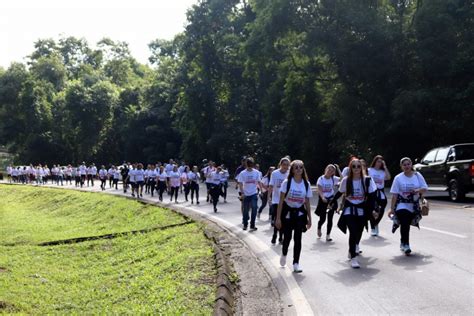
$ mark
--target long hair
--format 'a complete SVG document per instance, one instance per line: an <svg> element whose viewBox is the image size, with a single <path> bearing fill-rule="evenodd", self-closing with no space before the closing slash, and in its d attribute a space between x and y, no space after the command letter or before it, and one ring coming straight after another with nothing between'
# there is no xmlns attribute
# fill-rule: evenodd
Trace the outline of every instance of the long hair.
<svg viewBox="0 0 474 316"><path fill-rule="evenodd" d="M363 183L365 176L366 178L366 173L363 167L362 166L362 162L358 159L354 159L350 161L349 166L349 173L347 177L346 186L346 195L348 196L352 196L354 192L353 191L353 179L354 175L352 165L356 162L358 162L361 166L361 182Z"/></svg>
<svg viewBox="0 0 474 316"><path fill-rule="evenodd" d="M302 160L295 160L291 162L289 171L288 180L288 181L291 185L291 180L292 180L294 176L294 172L293 168L295 165L299 165L299 164L303 166L303 171L302 176L303 180L309 182L306 170L304 166L304 164Z"/></svg>
<svg viewBox="0 0 474 316"><path fill-rule="evenodd" d="M264 177L268 177L268 179L271 175L271 174L275 169L275 167L274 166L270 166L268 170Z"/></svg>
<svg viewBox="0 0 474 316"><path fill-rule="evenodd" d="M373 159L371 164L370 167L373 168L375 167L376 163L380 158L380 160L384 160L384 159L382 155L376 155ZM381 169L381 170L385 170L384 166L382 164Z"/></svg>

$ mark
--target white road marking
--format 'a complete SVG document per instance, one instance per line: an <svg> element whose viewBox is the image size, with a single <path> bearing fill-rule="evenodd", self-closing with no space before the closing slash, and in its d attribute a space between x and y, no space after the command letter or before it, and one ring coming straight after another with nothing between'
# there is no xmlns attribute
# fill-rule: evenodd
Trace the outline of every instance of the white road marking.
<svg viewBox="0 0 474 316"><path fill-rule="evenodd" d="M464 239L468 238L467 236L450 232L442 230L431 228L425 226L421 226L420 224L420 229L424 229L430 231L436 232L438 233L447 235L455 237ZM392 222L391 220L387 220L387 222Z"/></svg>

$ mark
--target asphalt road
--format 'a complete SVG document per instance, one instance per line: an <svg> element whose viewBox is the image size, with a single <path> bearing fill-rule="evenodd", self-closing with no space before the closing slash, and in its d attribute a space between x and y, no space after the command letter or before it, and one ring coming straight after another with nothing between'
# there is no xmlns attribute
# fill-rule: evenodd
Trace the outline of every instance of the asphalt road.
<svg viewBox="0 0 474 316"><path fill-rule="evenodd" d="M443 193L430 194L431 211L429 216L423 218L420 230L412 227L410 237L413 254L408 257L402 254L399 249L399 229L395 234L391 234L391 221L386 217L381 221L379 237L372 237L365 231L361 243L362 254L359 258L361 269L352 269L347 258L348 238L334 226L332 234L333 242L327 242L316 237L316 223L318 219L313 212L313 228L303 235L303 248L300 262L304 273L298 274L292 273L291 266L292 245L290 244L287 267L281 268L278 263L281 250L281 245L272 245L270 241L273 230L268 219L268 206L257 223L258 231L254 232L243 231L241 224L241 212L236 190L231 185L227 204L218 204L218 212L214 213L210 204L205 202L205 188L201 188L201 202L199 206L184 202L184 195L179 195L179 204L164 202L163 206L185 207L201 214L218 223L241 238L261 261L277 286L285 305L284 313L290 315L298 314L302 315L319 314L324 315L347 314L369 315L382 314L417 314L430 315L434 314L467 315L474 315L474 253L473 244L474 220L474 197L470 196L464 204L450 203ZM106 189L105 193L124 194L121 190ZM100 186L96 183L95 187L83 189L98 191ZM156 196L152 199L144 194L144 199L158 202ZM314 211L315 199L311 203ZM334 216L337 223L338 215Z"/></svg>

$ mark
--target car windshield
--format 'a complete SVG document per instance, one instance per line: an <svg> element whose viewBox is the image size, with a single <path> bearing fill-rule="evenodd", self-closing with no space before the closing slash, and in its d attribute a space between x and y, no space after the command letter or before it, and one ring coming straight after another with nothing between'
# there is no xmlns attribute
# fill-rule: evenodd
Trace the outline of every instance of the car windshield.
<svg viewBox="0 0 474 316"><path fill-rule="evenodd" d="M456 156L456 160L470 160L474 159L474 145L464 145L460 146L456 146L455 148Z"/></svg>
<svg viewBox="0 0 474 316"><path fill-rule="evenodd" d="M446 161L446 160L450 147L445 147L447 148L440 148L436 156L435 162L442 162Z"/></svg>
<svg viewBox="0 0 474 316"><path fill-rule="evenodd" d="M426 154L422 161L423 163L428 164L434 162L438 149L436 149L431 151Z"/></svg>

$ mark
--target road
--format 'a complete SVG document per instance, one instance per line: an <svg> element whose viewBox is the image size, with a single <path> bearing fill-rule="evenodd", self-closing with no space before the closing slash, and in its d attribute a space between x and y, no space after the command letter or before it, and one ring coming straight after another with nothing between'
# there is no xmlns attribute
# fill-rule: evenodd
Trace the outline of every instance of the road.
<svg viewBox="0 0 474 316"><path fill-rule="evenodd" d="M217 213L212 212L212 206L202 198L199 206L184 202L184 198L181 194L178 199L181 203L163 203L164 206L183 207L190 209L218 223L243 240L260 260L274 281L281 295L285 305L285 315L320 315L353 314L363 315L388 314L425 314L474 315L474 253L473 249L474 213L474 199L471 195L464 204L452 204L447 198L433 196L429 198L431 205L430 215L424 218L421 223L421 231L412 227L410 241L413 253L409 258L399 251L399 230L395 234L391 234L391 222L385 217L380 224L380 237L372 237L365 231L360 245L363 252L360 257L361 269L355 270L350 267L347 258L348 238L335 227L332 234L333 242L327 242L316 237L316 223L318 218L313 214L313 228L303 235L303 248L300 262L304 271L300 274L291 273L292 244L288 256L288 266L282 269L278 264L282 246L270 244L272 230L268 218L268 206L257 223L258 231L254 232L243 231L241 224L241 212L236 190L230 186L228 203L219 203ZM124 194L121 190L106 189L105 193ZM144 196L144 199L151 200L159 204L156 197ZM87 190L100 191L97 182L94 188L83 188ZM313 211L316 200L312 200ZM337 223L338 215L334 215ZM205 191L201 188L202 196Z"/></svg>

